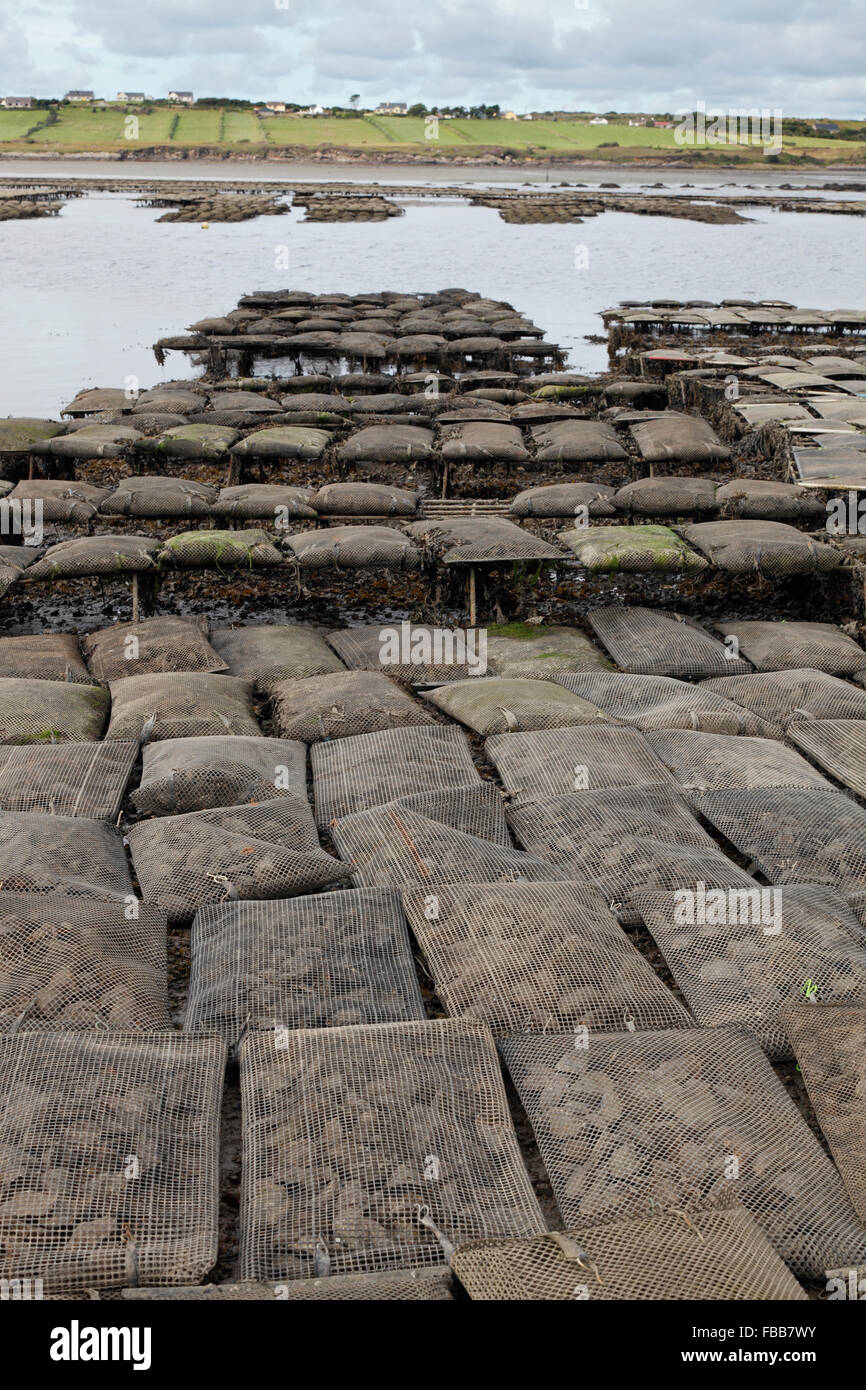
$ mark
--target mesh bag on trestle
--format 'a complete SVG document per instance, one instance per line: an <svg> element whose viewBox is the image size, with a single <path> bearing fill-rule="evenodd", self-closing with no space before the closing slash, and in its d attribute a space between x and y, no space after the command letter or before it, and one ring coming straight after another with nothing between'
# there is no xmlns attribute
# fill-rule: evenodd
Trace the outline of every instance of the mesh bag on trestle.
<svg viewBox="0 0 866 1390"><path fill-rule="evenodd" d="M730 458L731 451L718 437L709 423L700 417L674 412L664 412L652 418L632 425L631 432L642 458L649 463L723 462Z"/></svg>
<svg viewBox="0 0 866 1390"><path fill-rule="evenodd" d="M819 720L866 720L866 692L842 679L819 670L802 669L759 673L704 682L701 689L711 690L747 710L770 725L775 735L781 737L792 721Z"/></svg>
<svg viewBox="0 0 866 1390"><path fill-rule="evenodd" d="M362 482L339 482L325 485L314 495L313 504L317 513L324 515L394 516L414 517L417 513L419 493L402 488Z"/></svg>
<svg viewBox="0 0 866 1390"><path fill-rule="evenodd" d="M32 812L114 821L118 814L125 789L138 754L138 744L129 742L89 742L81 744L68 743L31 746L0 745L0 808L7 811Z"/></svg>
<svg viewBox="0 0 866 1390"><path fill-rule="evenodd" d="M253 713L251 682L230 676L196 672L134 676L111 682L111 719L105 738L110 739L139 740L143 737L153 740L224 735L263 736Z"/></svg>
<svg viewBox="0 0 866 1390"><path fill-rule="evenodd" d="M715 497L716 485L712 480L679 476L663 477L642 477L621 487L615 494L614 501L616 510L627 514L670 517L715 514L717 510Z"/></svg>
<svg viewBox="0 0 866 1390"><path fill-rule="evenodd" d="M833 787L814 767L792 748L776 739L758 738L675 729L648 731L645 736L652 750L671 771L684 791L700 794L709 791L761 787L796 787L830 791Z"/></svg>
<svg viewBox="0 0 866 1390"><path fill-rule="evenodd" d="M800 1276L819 1276L827 1266L865 1258L866 1238L837 1173L754 1038L735 1028L593 1035L587 1047L576 1048L574 1035L522 1035L507 1039L499 1046L532 1125L565 1224L589 1229L611 1220L641 1216L660 1209L687 1208L729 1191L734 1191L783 1260Z"/></svg>
<svg viewBox="0 0 866 1390"><path fill-rule="evenodd" d="M853 675L866 668L866 651L838 627L828 623L756 620L719 623L715 627L726 637L735 639L739 652L759 671L781 671L808 668L840 676ZM732 670L726 674L737 674Z"/></svg>
<svg viewBox="0 0 866 1390"><path fill-rule="evenodd" d="M233 1048L247 1032L384 1023L425 1017L399 894L389 889L349 889L277 902L227 904L200 909L193 922L190 997L184 1024L186 1032L220 1033Z"/></svg>
<svg viewBox="0 0 866 1390"><path fill-rule="evenodd" d="M700 1210L670 1211L561 1232L555 1230L526 1240L476 1240L459 1246L451 1260L452 1269L473 1301L752 1301L808 1301L808 1297L744 1207L733 1202L720 1208L714 1203Z"/></svg>
<svg viewBox="0 0 866 1390"><path fill-rule="evenodd" d="M0 1204L0 1278L42 1278L46 1294L84 1295L87 1290L119 1288L133 1284L167 1285L200 1281L217 1257L218 1137L225 1044L218 1038L192 1038L173 1033L91 1035L79 1032L23 1032L0 1037L0 1063L6 1082L0 1104L0 1145L4 1154L4 1179L14 1172L14 1189Z"/></svg>
<svg viewBox="0 0 866 1390"><path fill-rule="evenodd" d="M166 915L137 902L120 905L62 895L0 892L0 1031L55 1029L157 1030L171 1026L168 1010L166 966Z"/></svg>
<svg viewBox="0 0 866 1390"><path fill-rule="evenodd" d="M317 824L325 827L333 820L415 793L421 787L434 791L466 786L481 780L475 768L465 734L449 724L391 729L313 744L311 755Z"/></svg>
<svg viewBox="0 0 866 1390"><path fill-rule="evenodd" d="M573 554L580 565L593 572L619 572L642 573L655 572L697 574L707 569L707 561L694 550L690 549L676 532L666 526L658 524L580 527L559 533L559 539Z"/></svg>
<svg viewBox="0 0 866 1390"><path fill-rule="evenodd" d="M345 671L343 663L336 657L322 637L312 628L302 625L251 625L214 630L211 635L212 645L227 664L232 675L251 681L258 690L270 695L277 682Z"/></svg>
<svg viewBox="0 0 866 1390"><path fill-rule="evenodd" d="M810 759L859 795L866 796L866 720L843 719L831 720L794 720L787 729L788 738L807 754Z"/></svg>
<svg viewBox="0 0 866 1390"><path fill-rule="evenodd" d="M158 571L157 555L162 546L160 540L134 535L96 535L69 540L50 547L41 558L28 567L25 573L26 580L47 580L88 576L117 576Z"/></svg>
<svg viewBox="0 0 866 1390"><path fill-rule="evenodd" d="M408 920L424 954L439 998L447 1013L485 1022L496 1037L522 1031L569 1031L580 1025L617 1032L626 1027L647 1028L689 1027L692 1019L626 937L595 887L577 883L480 883L405 890L403 898Z"/></svg>
<svg viewBox="0 0 866 1390"><path fill-rule="evenodd" d="M241 1045L241 1080L244 1120L240 1277L258 1279L347 1273L444 1264L455 1243L477 1235L533 1235L545 1227L513 1129L494 1044L486 1027L460 1020L439 1020L249 1035Z"/></svg>
<svg viewBox="0 0 866 1390"><path fill-rule="evenodd" d="M0 816L0 841L3 845L2 889L9 892L32 893L64 893L104 899L135 897L119 833L105 822L69 816L1 811Z"/></svg>
<svg viewBox="0 0 866 1390"><path fill-rule="evenodd" d="M753 1033L771 1057L778 1059L793 1055L785 1025L785 1010L809 991L810 1000L822 1003L848 999L866 1003L866 945L860 925L842 894L823 885L789 885L784 887L697 893L638 894L634 902L697 1021L705 1026L741 1025Z"/></svg>
<svg viewBox="0 0 866 1390"><path fill-rule="evenodd" d="M610 722L608 716L591 703L550 681L522 678L481 677L459 682L449 682L426 694L426 698L439 709L481 735L560 728Z"/></svg>
<svg viewBox="0 0 866 1390"><path fill-rule="evenodd" d="M866 811L846 795L837 792L786 788L758 788L753 790L709 792L699 797L699 813L743 854L753 861L770 883L821 883L850 893L866 888Z"/></svg>
<svg viewBox="0 0 866 1390"><path fill-rule="evenodd" d="M422 795L359 812L334 823L330 830L339 856L349 864L355 886L410 886L416 884L517 881L562 881L576 876L564 869L502 842L484 837L483 822L487 818L474 803L475 788L459 788L454 791ZM459 827L482 820L481 833ZM445 799L451 804L442 809Z"/></svg>
<svg viewBox="0 0 866 1390"><path fill-rule="evenodd" d="M123 1300L146 1301L274 1301L452 1301L451 1282L448 1272L431 1269L388 1271L372 1274L350 1274L311 1279L292 1279L278 1283L249 1281L171 1289L129 1289L122 1292Z"/></svg>
<svg viewBox="0 0 866 1390"><path fill-rule="evenodd" d="M388 676L372 671L341 671L337 673L279 682L272 687L274 725L284 736L314 743L322 740L343 738L401 727L429 725L434 723L432 716Z"/></svg>
<svg viewBox="0 0 866 1390"><path fill-rule="evenodd" d="M866 1004L861 1001L857 1004L838 1002L814 1006L801 1003L788 1011L785 1021L810 1099L854 1207L862 1221L866 1224Z"/></svg>
<svg viewBox="0 0 866 1390"><path fill-rule="evenodd" d="M6 677L0 679L0 740L7 744L48 744L58 742L91 742L100 738L109 713L110 699L108 691L102 688L60 681Z"/></svg>
<svg viewBox="0 0 866 1390"><path fill-rule="evenodd" d="M263 530L255 528L232 530L205 529L189 531L167 538L159 559L165 567L176 566L182 568L211 567L221 570L237 569L246 570L283 564L283 558L270 536Z"/></svg>
<svg viewBox="0 0 866 1390"><path fill-rule="evenodd" d="M737 479L718 488L715 501L725 516L781 521L807 520L817 524L826 522L827 514L825 505L813 491L793 484L757 479Z"/></svg>
<svg viewBox="0 0 866 1390"><path fill-rule="evenodd" d="M317 569L334 570L356 568L411 570L417 569L420 563L420 552L412 541L394 527L361 524L312 530L296 533L287 539L289 557L301 569Z"/></svg>
<svg viewBox="0 0 866 1390"><path fill-rule="evenodd" d="M19 481L9 495L11 501L29 502L37 506L41 503L41 518L43 522L87 524L96 515L99 505L110 494L111 488L62 479L30 479ZM99 450L95 448L85 456L92 459L98 456Z"/></svg>
<svg viewBox="0 0 866 1390"><path fill-rule="evenodd" d="M55 633L41 633L33 635L0 637L0 677L50 680L91 684L92 677L83 659L77 634Z"/></svg>
<svg viewBox="0 0 866 1390"><path fill-rule="evenodd" d="M725 856L690 812L680 794L667 788L650 787L569 794L514 807L507 818L519 844L569 877L594 883L624 924L641 920L630 899L641 889L673 890L703 884L712 888L755 888L755 881Z"/></svg>
<svg viewBox="0 0 866 1390"><path fill-rule="evenodd" d="M199 907L232 900L290 897L344 881L350 876L345 866L321 849L307 799L287 794L282 798L257 804L219 808L139 822L128 831L128 841L144 899L165 909L171 923L186 923Z"/></svg>
<svg viewBox="0 0 866 1390"><path fill-rule="evenodd" d="M704 522L685 527L682 533L686 541L697 548L720 570L737 574L759 573L765 575L806 574L838 569L843 557L839 551L782 522L758 520Z"/></svg>
<svg viewBox="0 0 866 1390"><path fill-rule="evenodd" d="M295 518L316 519L317 513L312 504L314 489L265 483L261 484L245 484L221 489L218 500L212 504L211 511L214 516L225 516L241 519L269 519L277 523Z"/></svg>
<svg viewBox="0 0 866 1390"><path fill-rule="evenodd" d="M446 565L457 564L466 565L518 561L564 560L563 551L502 517L468 517L457 520L429 520L410 524L406 529L424 548L429 558L439 560Z"/></svg>
<svg viewBox="0 0 866 1390"><path fill-rule="evenodd" d="M728 648L692 620L674 613L638 607L611 606L589 610L587 617L596 635L619 666L625 671L636 674L691 678L739 675L752 670L750 663L729 653Z"/></svg>
<svg viewBox="0 0 866 1390"><path fill-rule="evenodd" d="M473 658L479 655L479 630L452 629L405 623L367 625L329 633L327 641L349 669L376 671L408 684L440 684L446 681L461 680L478 674L477 661L473 666Z"/></svg>
<svg viewBox="0 0 866 1390"><path fill-rule="evenodd" d="M553 681L599 707L614 721L620 721L643 731L655 729L689 729L721 734L772 737L776 729L749 711L705 686L696 686L670 677L606 672L583 672L552 675Z"/></svg>
<svg viewBox="0 0 866 1390"><path fill-rule="evenodd" d="M180 671L221 672L227 670L226 663L208 643L206 625L201 620L171 616L160 616L154 618L119 624L82 636L82 647L92 676L99 680L108 682L138 675Z"/></svg>
<svg viewBox="0 0 866 1390"><path fill-rule="evenodd" d="M186 516L208 516L219 495L218 489L210 485L165 475L143 474L122 479L115 490L100 504L100 511L107 515L123 515L136 517L167 518Z"/></svg>
<svg viewBox="0 0 866 1390"><path fill-rule="evenodd" d="M584 726L579 728L546 730L531 733L493 735L485 743L485 752L496 767L504 785L518 803L573 792L578 794L617 787L674 786L674 777L653 752L643 735L637 731L612 727Z"/></svg>
<svg viewBox="0 0 866 1390"><path fill-rule="evenodd" d="M141 784L131 797L136 812L141 815L166 815L275 799L284 795L306 798L306 747L301 743L289 740L229 736L168 739L144 746Z"/></svg>
<svg viewBox="0 0 866 1390"><path fill-rule="evenodd" d="M612 487L586 482L576 481L568 483L550 484L531 487L517 494L511 503L510 512L512 516L543 518L565 518L584 514L591 517L610 517L617 513L612 501L615 491Z"/></svg>

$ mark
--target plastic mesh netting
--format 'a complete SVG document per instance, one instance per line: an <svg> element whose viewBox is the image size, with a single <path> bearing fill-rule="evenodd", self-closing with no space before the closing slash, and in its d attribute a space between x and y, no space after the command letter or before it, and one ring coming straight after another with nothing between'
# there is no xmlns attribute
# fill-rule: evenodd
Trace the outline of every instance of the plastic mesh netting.
<svg viewBox="0 0 866 1390"><path fill-rule="evenodd" d="M722 443L708 422L700 417L668 412L632 425L631 432L642 458L648 462L696 462L725 461L730 458L730 449Z"/></svg>
<svg viewBox="0 0 866 1390"><path fill-rule="evenodd" d="M278 902L226 904L199 910L193 923L190 995L184 1030L222 1034L233 1047L249 1032L393 1022L424 1018L424 1009L415 974L411 948L398 892L385 889L345 890Z"/></svg>
<svg viewBox="0 0 866 1390"><path fill-rule="evenodd" d="M36 680L69 681L90 685L92 678L82 657L77 635L60 633L0 637L0 677Z"/></svg>
<svg viewBox="0 0 866 1390"><path fill-rule="evenodd" d="M0 808L7 811L30 812L113 821L119 812L124 792L138 754L138 744L121 742L103 743L90 742L81 744L66 743L43 746L0 746Z"/></svg>
<svg viewBox="0 0 866 1390"><path fill-rule="evenodd" d="M505 1040L500 1047L533 1127L565 1223L591 1227L617 1218L645 1215L656 1208L687 1207L726 1191L729 1184L780 1255L797 1275L818 1276L830 1265L864 1258L866 1239L838 1175L755 1040L736 1028L594 1035L587 1047L575 1047L575 1037L525 1035Z"/></svg>
<svg viewBox="0 0 866 1390"><path fill-rule="evenodd" d="M420 563L420 553L412 541L395 528L370 524L361 524L298 532L287 539L290 556L301 570L309 568L332 570L347 568L378 568L404 570L416 570Z"/></svg>
<svg viewBox="0 0 866 1390"><path fill-rule="evenodd" d="M98 535L67 540L50 547L41 558L28 567L25 573L27 581L101 575L107 576L139 573L158 570L157 555L161 547L161 541L151 538L128 535Z"/></svg>
<svg viewBox="0 0 866 1390"><path fill-rule="evenodd" d="M676 532L661 524L580 527L559 533L559 539L574 555L580 565L593 572L679 572L694 574L707 570L707 560L695 551L690 549Z"/></svg>
<svg viewBox="0 0 866 1390"><path fill-rule="evenodd" d="M115 490L101 503L99 510L105 515L124 515L136 517L156 517L208 516L219 495L219 489L210 485L167 475L141 474L122 479Z"/></svg>
<svg viewBox="0 0 866 1390"><path fill-rule="evenodd" d="M343 671L344 667L315 629L301 625L252 625L228 629L219 629L211 633L212 645L226 662L232 675L251 681L258 690L270 694L278 682Z"/></svg>
<svg viewBox="0 0 866 1390"><path fill-rule="evenodd" d="M726 637L735 639L739 652L759 671L775 671L808 668L840 676L851 675L866 669L866 651L834 624L790 621L764 621L756 620L720 623L715 626Z"/></svg>
<svg viewBox="0 0 866 1390"><path fill-rule="evenodd" d="M251 682L230 676L196 672L134 676L111 682L111 717L106 739L140 740L143 735L153 740L224 735L262 736L253 712Z"/></svg>
<svg viewBox="0 0 866 1390"><path fill-rule="evenodd" d="M277 683L272 689L274 724L284 736L312 743L327 739L343 738L401 727L429 725L434 722L432 716L388 676L372 671L341 671L337 673Z"/></svg>
<svg viewBox="0 0 866 1390"><path fill-rule="evenodd" d="M785 1022L815 1111L853 1205L861 1220L866 1224L866 1113L863 1108L866 1095L866 1005L835 1003L813 1007L801 1004L789 1010Z"/></svg>
<svg viewBox="0 0 866 1390"><path fill-rule="evenodd" d="M211 646L198 621L172 616L161 616L141 621L118 624L82 637L82 647L92 676L99 680L108 682L138 675L180 671L219 672L227 670L226 663Z"/></svg>
<svg viewBox="0 0 866 1390"><path fill-rule="evenodd" d="M327 641L350 669L384 672L393 679L412 684L439 684L446 681L463 679L478 674L468 659L478 649L472 645L479 636L478 631L439 628L418 624L375 624L329 633Z"/></svg>
<svg viewBox="0 0 866 1390"><path fill-rule="evenodd" d="M455 727L446 724L391 729L315 744L311 749L316 815L319 826L327 826L334 820L415 793L421 785L431 791L468 786L480 780L465 735Z"/></svg>
<svg viewBox="0 0 866 1390"><path fill-rule="evenodd" d="M248 1036L241 1046L241 1080L245 1122L241 1228L240 1278L264 1279L444 1264L452 1246L463 1239L485 1235L530 1235L545 1227L512 1126L495 1048L488 1030L477 1024L454 1020L436 1020Z"/></svg>
<svg viewBox="0 0 866 1390"><path fill-rule="evenodd" d="M40 895L0 892L0 1031L56 1029L156 1030L169 1027L166 970L166 915L137 902L122 906L57 894Z"/></svg>
<svg viewBox="0 0 866 1390"><path fill-rule="evenodd" d="M4 1197L0 1204L0 1275L6 1278L41 1277L46 1293L82 1294L91 1287L105 1289L138 1283L177 1284L202 1279L217 1256L218 1125L226 1046L217 1038L189 1038L173 1033L99 1035L31 1032L0 1036L0 1057L5 1083L0 1103L0 1142L4 1155Z"/></svg>
<svg viewBox="0 0 866 1390"><path fill-rule="evenodd" d="M646 738L653 751L671 771L684 790L696 793L718 790L760 787L796 787L832 790L831 784L823 777L795 750L775 739L744 737L677 729L647 731Z"/></svg>
<svg viewBox="0 0 866 1390"><path fill-rule="evenodd" d="M119 833L104 822L69 816L1 811L0 816L0 841L3 845L3 867L0 885L4 891L26 893L66 893L104 899L134 897L132 885Z"/></svg>
<svg viewBox="0 0 866 1390"><path fill-rule="evenodd" d="M643 731L655 729L692 729L721 734L772 737L775 731L773 727L749 711L704 686L696 686L670 677L603 672L554 674L553 681L598 706L614 721L621 721Z"/></svg>
<svg viewBox="0 0 866 1390"><path fill-rule="evenodd" d="M787 729L788 737L814 761L827 770L831 775L861 796L866 796L866 720L843 719L831 720L794 720Z"/></svg>
<svg viewBox="0 0 866 1390"><path fill-rule="evenodd" d="M485 752L497 769L504 785L516 801L529 801L573 792L581 794L588 790L602 790L616 787L669 786L674 784L673 776L653 752L644 736L635 730L613 727L584 726L579 728L491 736L486 742Z"/></svg>
<svg viewBox="0 0 866 1390"><path fill-rule="evenodd" d="M426 694L426 698L439 709L481 735L556 728L610 722L605 714L588 701L552 682L528 678L493 677L448 683Z"/></svg>
<svg viewBox="0 0 866 1390"><path fill-rule="evenodd" d="M348 873L344 865L321 849L307 800L287 794L281 798L257 804L218 808L140 822L128 831L128 841L144 899L164 908L171 922L187 922L198 908L235 899L260 899L293 896L347 880Z"/></svg>
<svg viewBox="0 0 866 1390"><path fill-rule="evenodd" d="M744 1207L732 1205L730 1209L663 1213L545 1234L525 1240L485 1240L461 1244L452 1259L452 1269L473 1301L597 1301L742 1300L809 1301L807 1296Z"/></svg>
<svg viewBox="0 0 866 1390"><path fill-rule="evenodd" d="M565 1031L581 1025L616 1032L626 1027L661 1028L691 1025L690 1017L626 937L595 887L574 883L478 883L434 889L416 888L403 893L406 913L429 967L438 994L448 1014L474 1018L487 1024L496 1037L520 1031Z"/></svg>
<svg viewBox="0 0 866 1390"><path fill-rule="evenodd" d="M109 713L110 699L108 691L97 687L59 681L6 677L0 679L0 740L7 744L49 744L55 742L91 742L99 739Z"/></svg>
<svg viewBox="0 0 866 1390"><path fill-rule="evenodd" d="M189 531L168 538L160 557L162 565L174 565L182 568L213 567L219 570L241 569L246 570L283 564L283 558L269 534L257 527L231 530L206 529Z"/></svg>
<svg viewBox="0 0 866 1390"><path fill-rule="evenodd" d="M842 793L790 788L760 788L751 790L710 792L700 797L700 814L743 854L749 857L772 884L807 882L820 883L852 892L866 888L866 811Z"/></svg>
<svg viewBox="0 0 866 1390"><path fill-rule="evenodd" d="M505 518L488 516L462 518L458 520L431 520L413 523L407 529L411 535L423 543L428 554L446 564L494 564L498 562L545 560L563 560L563 554L559 549Z"/></svg>
<svg viewBox="0 0 866 1390"><path fill-rule="evenodd" d="M641 920L629 900L641 889L673 890L703 883L710 888L755 888L755 881L724 856L675 790L658 787L567 794L513 808L508 815L509 825L525 849L558 867L571 878L592 881L623 922Z"/></svg>
<svg viewBox="0 0 866 1390"><path fill-rule="evenodd" d="M839 678L821 671L797 669L708 681L701 688L714 691L768 722L780 736L792 721L857 719L866 721L866 692Z"/></svg>
<svg viewBox="0 0 866 1390"><path fill-rule="evenodd" d="M866 1003L866 948L859 923L841 893L817 884L698 893L692 891L637 896L636 905L698 1022L708 1027L739 1024L751 1031L773 1059L792 1056L784 1019L785 1009L805 995L819 1003L856 998Z"/></svg>
<svg viewBox="0 0 866 1390"><path fill-rule="evenodd" d="M417 511L419 493L399 487L390 487L380 484L354 481L327 484L316 493L313 502L317 513L325 515L399 516L413 517Z"/></svg>
<svg viewBox="0 0 866 1390"><path fill-rule="evenodd" d="M553 679L554 673L612 669L610 662L587 636L579 628L545 624L514 624L490 625L487 629L487 661L490 674L511 678Z"/></svg>
<svg viewBox="0 0 866 1390"><path fill-rule="evenodd" d="M316 519L317 513L312 505L313 489L275 484L245 484L221 489L218 500L211 507L211 514L246 519L270 519L279 524L294 518Z"/></svg>
<svg viewBox="0 0 866 1390"><path fill-rule="evenodd" d="M234 1301L251 1300L264 1301L453 1301L450 1276L445 1270L415 1270L385 1271L374 1274L351 1274L312 1279L292 1279L279 1283L271 1283L251 1281L170 1289L124 1289L122 1296L124 1300Z"/></svg>
<svg viewBox="0 0 866 1390"><path fill-rule="evenodd" d="M767 520L737 520L731 521L705 522L683 528L683 535L688 543L695 546L719 569L736 574L755 572L768 575L783 574L803 574L827 571L840 567L843 556L831 545L821 542L785 523Z"/></svg>
<svg viewBox="0 0 866 1390"><path fill-rule="evenodd" d="M715 497L716 485L712 480L679 476L665 477L642 477L621 487L615 494L615 506L618 511L643 516L660 516L673 517L700 514L714 514L717 510Z"/></svg>
<svg viewBox="0 0 866 1390"><path fill-rule="evenodd" d="M169 739L144 747L141 784L131 797L137 814L165 815L274 799L283 795L306 798L306 749L303 743L290 740L227 736Z"/></svg>
<svg viewBox="0 0 866 1390"><path fill-rule="evenodd" d="M594 632L619 666L629 673L693 678L738 675L752 670L750 663L737 656L693 621L677 614L639 607L607 607L592 609L587 615Z"/></svg>

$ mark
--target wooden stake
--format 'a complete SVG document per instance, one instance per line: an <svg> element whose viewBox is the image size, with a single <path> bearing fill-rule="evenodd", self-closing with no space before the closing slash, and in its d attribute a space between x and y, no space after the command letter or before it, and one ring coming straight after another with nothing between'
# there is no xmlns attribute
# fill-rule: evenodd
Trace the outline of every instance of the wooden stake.
<svg viewBox="0 0 866 1390"><path fill-rule="evenodd" d="M469 602L469 619L470 627L475 628L477 619L476 604L476 572L474 567L470 567L469 572L468 584Z"/></svg>
<svg viewBox="0 0 866 1390"><path fill-rule="evenodd" d="M131 587L132 599L132 621L136 623L139 619L139 578L138 573L134 573L132 577Z"/></svg>

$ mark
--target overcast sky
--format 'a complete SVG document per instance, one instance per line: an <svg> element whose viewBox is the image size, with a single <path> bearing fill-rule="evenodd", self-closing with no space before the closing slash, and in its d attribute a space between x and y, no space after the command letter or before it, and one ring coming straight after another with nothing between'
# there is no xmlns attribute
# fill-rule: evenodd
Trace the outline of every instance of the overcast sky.
<svg viewBox="0 0 866 1390"><path fill-rule="evenodd" d="M194 93L346 105L356 91L365 105L385 100L466 105L490 101L512 109L678 110L702 100L709 106L779 108L787 115L866 116L866 0L730 0L709 6L683 0L375 0L153 0L135 5L116 0L31 0L0 18L0 94L47 96L82 87L112 98L120 88L164 96L169 88L193 89Z"/></svg>

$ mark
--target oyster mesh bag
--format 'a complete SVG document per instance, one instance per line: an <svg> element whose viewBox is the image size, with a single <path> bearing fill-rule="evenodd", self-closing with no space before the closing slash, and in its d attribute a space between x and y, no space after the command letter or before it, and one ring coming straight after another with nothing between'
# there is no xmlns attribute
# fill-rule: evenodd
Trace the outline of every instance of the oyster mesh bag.
<svg viewBox="0 0 866 1390"><path fill-rule="evenodd" d="M301 739L309 743L370 733L401 727L428 725L434 722L430 714L408 695L397 683L385 675L370 671L341 671L336 673L280 682L272 687L274 722L284 736Z"/></svg>
<svg viewBox="0 0 866 1390"><path fill-rule="evenodd" d="M474 765L466 736L453 725L437 725L395 728L314 744L311 755L317 823L327 827L333 820L415 793L420 786L435 791L470 785L481 780Z"/></svg>
<svg viewBox="0 0 866 1390"><path fill-rule="evenodd" d="M190 994L185 1031L219 1033L234 1047L247 1032L391 1022L425 1017L410 945L398 892L385 889L346 890L276 902L227 904L199 909L193 922Z"/></svg>
<svg viewBox="0 0 866 1390"><path fill-rule="evenodd" d="M620 721L644 732L653 729L691 729L723 734L774 737L777 731L774 726L705 685L694 685L671 677L604 672L555 674L551 679L584 699L598 705L612 720Z"/></svg>
<svg viewBox="0 0 866 1390"><path fill-rule="evenodd" d="M503 784L517 803L573 792L581 796L588 790L604 790L618 787L675 786L673 775L655 754L643 734L630 728L583 727L497 735L487 738L485 752L497 769Z"/></svg>
<svg viewBox="0 0 866 1390"><path fill-rule="evenodd" d="M0 637L0 678L18 677L33 680L69 681L90 685L92 679L82 656L77 635L62 633L39 633L41 634Z"/></svg>
<svg viewBox="0 0 866 1390"><path fill-rule="evenodd" d="M136 1283L167 1285L196 1282L208 1272L217 1256L218 1130L225 1047L219 1038L190 1038L174 1033L89 1035L81 1032L23 1032L0 1037L0 1062L6 1082L0 1104L0 1144L5 1155L4 1178L15 1171L14 1189L0 1204L0 1276L11 1279L42 1278L48 1294L83 1294L88 1288L119 1288Z"/></svg>
<svg viewBox="0 0 866 1390"><path fill-rule="evenodd" d="M744 674L752 669L750 662L744 660L690 619L674 613L639 607L611 607L591 609L587 616L596 635L617 664L625 671L635 674L658 675L695 678Z"/></svg>
<svg viewBox="0 0 866 1390"><path fill-rule="evenodd" d="M453 1301L450 1275L444 1270L424 1269L380 1272L376 1274L350 1274L311 1279L292 1279L278 1283L251 1281L170 1289L125 1289L122 1294L123 1300L146 1301L272 1301Z"/></svg>
<svg viewBox="0 0 866 1390"><path fill-rule="evenodd" d="M6 677L0 679L0 740L6 744L48 744L56 742L90 742L99 740L109 714L110 698L108 691L96 686L50 680Z"/></svg>
<svg viewBox="0 0 866 1390"><path fill-rule="evenodd" d="M253 712L251 683L231 676L190 672L133 676L111 682L111 719L105 737L109 739L162 739L224 735L262 736Z"/></svg>
<svg viewBox="0 0 866 1390"><path fill-rule="evenodd" d="M712 690L772 725L779 737L792 721L817 720L866 719L866 691L821 670L805 669L766 672L706 681L700 688Z"/></svg>
<svg viewBox="0 0 866 1390"><path fill-rule="evenodd" d="M105 822L77 817L0 810L0 841L3 845L2 889L9 892L30 893L64 893L102 899L120 898L134 900L132 884L119 832Z"/></svg>
<svg viewBox="0 0 866 1390"><path fill-rule="evenodd" d="M494 1043L485 1027L454 1019L287 1032L283 1037L250 1034L241 1045L241 1081L244 1115L240 1277L256 1279L364 1272L445 1264L452 1247L462 1239L484 1235L531 1235L545 1226L525 1169L510 1116Z"/></svg>
<svg viewBox="0 0 866 1390"><path fill-rule="evenodd" d="M119 811L125 790L138 754L136 742L113 742L63 743L33 746L0 745L0 806L3 810L85 817L89 819L114 821Z"/></svg>
<svg viewBox="0 0 866 1390"><path fill-rule="evenodd" d="M564 1222L588 1229L615 1219L645 1215L648 1210L682 1208L711 1199L731 1187L781 1257L798 1276L820 1277L825 1268L864 1259L866 1237L837 1173L756 1041L736 1028L592 1036L587 1047L576 1047L574 1036L524 1035L507 1039L499 1046L532 1124Z"/></svg>
<svg viewBox="0 0 866 1390"><path fill-rule="evenodd" d="M324 640L314 629L301 625L253 625L215 630L211 634L211 643L227 664L232 675L248 680L262 693L271 694L275 685L279 682L344 671L343 663L336 657Z"/></svg>
<svg viewBox="0 0 866 1390"><path fill-rule="evenodd" d="M144 747L141 783L130 799L139 815L166 815L271 800L285 795L306 798L306 746L294 740L238 736L166 739Z"/></svg>
<svg viewBox="0 0 866 1390"><path fill-rule="evenodd" d="M217 672L226 670L226 664L208 642L206 629L199 621L170 615L124 623L84 635L80 642L92 676L106 682L144 674L184 671Z"/></svg>

